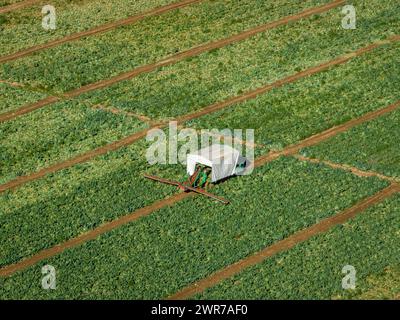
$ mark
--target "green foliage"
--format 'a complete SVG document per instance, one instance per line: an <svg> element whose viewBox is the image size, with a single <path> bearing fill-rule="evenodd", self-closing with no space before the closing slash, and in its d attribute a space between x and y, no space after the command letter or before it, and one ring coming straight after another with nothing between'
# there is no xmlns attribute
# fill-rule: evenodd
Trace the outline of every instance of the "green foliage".
<svg viewBox="0 0 400 320"><path fill-rule="evenodd" d="M3 243L0 255L0 266L19 260L40 250L67 240L85 231L92 229L102 223L130 213L142 207L150 204L176 191L173 187L155 183L142 178L142 172L156 173L147 162L145 156L145 143L140 144L129 147L128 152L118 152L100 157L84 164L80 164L21 187L13 191L9 191L1 194L0 209L0 224L1 228L0 239ZM170 170L165 170L164 174L169 174Z"/></svg>
<svg viewBox="0 0 400 320"><path fill-rule="evenodd" d="M0 83L0 113L4 113L10 111L15 110L21 107L27 103L33 103L37 101L46 97L46 94L38 92L34 92L14 87L4 83Z"/></svg>
<svg viewBox="0 0 400 320"><path fill-rule="evenodd" d="M164 119L178 116L257 88L299 71L334 58L350 50L364 46L379 38L384 38L398 27L397 21L387 20L386 13L400 10L398 6L385 2L380 2L378 6L371 2L363 19L359 19L359 29L351 33L337 27L338 21L337 12L333 10L312 23L308 19L278 28L224 48L189 59L136 78L116 84L110 87L83 95L85 99L97 104L107 96L109 102L115 107ZM346 92L346 96L339 96L329 91L330 87L329 77L320 76L298 82L307 83L306 89L295 84L276 90L280 94L272 101L267 99L272 93L263 96L256 100L260 104L257 108L259 112L253 112L255 102L243 103L238 115L229 109L225 112L221 112L212 119L224 124L234 123L233 128L243 127L245 119L260 123L259 127L264 129L269 127L262 125L268 120L273 124L283 120L294 111L292 104L290 109L281 105L296 99L294 106L302 109L298 112L302 118L306 118L305 110L312 102L316 120L320 118L319 108L334 108L335 104L327 106L320 103L321 97L312 97L318 101L307 99L307 91L325 90L330 99L348 98L348 86L362 90L362 86L356 87L361 78L355 77L349 82L342 81L339 77L351 77L350 68L340 67L346 74L338 74L335 80L341 82L340 90ZM372 53L363 60L362 67L370 78L374 76L373 72L369 72L371 63L382 65L378 54L375 58L371 58ZM387 93L394 95L399 91L392 89L397 82L388 83ZM293 87L299 88L296 93L300 92L302 100L291 94ZM393 71L386 70L398 78L397 65ZM271 104L272 108L279 105L269 113L264 109ZM395 53L386 53L389 61ZM366 26L376 26L370 33ZM382 90L376 82L374 90ZM322 82L313 81L317 77ZM376 95L381 96L382 92Z"/></svg>
<svg viewBox="0 0 400 320"><path fill-rule="evenodd" d="M53 106L45 108L26 116L0 124L0 134L3 140L0 149L0 184L12 179L20 175L24 175L94 149L99 146L113 142L148 126L133 117L117 115L107 111L91 109L87 104L74 101L59 102Z"/></svg>
<svg viewBox="0 0 400 320"><path fill-rule="evenodd" d="M262 264L254 266L208 290L196 298L207 299L295 299L366 298L363 294L373 289L374 283L370 281L370 277L382 271L386 266L399 263L400 252L398 227L400 223L400 218L398 211L400 204L400 196L398 195L373 207L341 226L336 227L327 233L318 236L298 245L292 249L265 260ZM356 270L356 291L346 291L342 289L342 279L345 275L341 272L344 265L353 265ZM396 281L389 283L389 290L395 290ZM379 298L378 294L375 298Z"/></svg>
<svg viewBox="0 0 400 320"><path fill-rule="evenodd" d="M399 127L400 121L400 110L395 111L375 120L367 122L329 140L316 146L302 150L302 153L308 156L315 157L335 162L344 163L358 167L364 170L371 170L379 172L383 174L399 178L400 176L400 147L399 149L400 133ZM397 64L400 65L400 59Z"/></svg>
<svg viewBox="0 0 400 320"><path fill-rule="evenodd" d="M327 2L329 0L290 0L268 1L239 0L221 1L206 0L192 6L169 12L159 16L150 17L135 24L116 29L103 34L68 43L13 62L2 64L0 68L0 77L4 79L13 79L20 82L28 82L33 85L56 90L62 92L118 74L144 64L151 63L171 54L188 49L199 44L230 36L244 30L279 18L288 14L296 13L307 7ZM12 34L13 38L16 32L14 29ZM136 93L136 89L132 88L132 92Z"/></svg>
<svg viewBox="0 0 400 320"><path fill-rule="evenodd" d="M41 8L47 3L40 3L12 12L3 15L7 21L2 32L0 39L0 55L10 54L19 50L66 36L73 33L87 30L106 23L131 16L152 8L175 2L175 0L120 0L116 1L102 0L91 1L87 0L52 0L50 4L54 6L56 10L57 26L56 30L47 31L42 28L42 19ZM9 4L17 2L8 0Z"/></svg>
<svg viewBox="0 0 400 320"><path fill-rule="evenodd" d="M347 172L332 169L325 166L302 162L289 158L282 158L255 170L252 175L231 179L214 187L213 192L231 200L231 204L227 207L200 197L183 200L172 207L164 208L146 217L103 235L96 240L65 252L2 281L0 292L1 298L107 298L111 299L126 298L163 298L188 284L246 256L291 234L338 212L384 187L386 183L374 178L359 178ZM90 192L80 185L81 194L90 205L85 209L76 199L73 207L65 211L62 205L53 215L66 218L58 221L57 227L47 221L48 230L38 228L29 234L40 238L41 245L47 242L52 235L64 233L65 227L77 222L75 212L85 215L93 211L92 222L100 217L95 211L104 204L102 197L112 193L113 214L117 213L122 204L128 205L126 189L122 186L122 198L113 190L114 176L109 177L106 193L97 188L97 182L89 187L97 189ZM40 267L47 263L52 265L58 270L57 289L50 293L44 292L40 287ZM10 235L1 236L1 240L8 253L21 251L22 242L9 241ZM155 191L160 185L151 187L144 184L145 191L129 188L132 193L143 192L136 200ZM41 220L49 219L49 213L42 212ZM131 183L124 174L124 184ZM25 222L29 211L33 212L34 208L24 213ZM9 262L9 254L1 260Z"/></svg>

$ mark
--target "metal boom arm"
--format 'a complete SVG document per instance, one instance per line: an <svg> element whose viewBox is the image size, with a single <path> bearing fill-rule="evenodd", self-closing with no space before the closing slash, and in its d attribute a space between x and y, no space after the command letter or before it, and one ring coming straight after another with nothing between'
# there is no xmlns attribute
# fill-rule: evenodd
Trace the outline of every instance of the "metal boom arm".
<svg viewBox="0 0 400 320"><path fill-rule="evenodd" d="M229 201L223 198L222 198L210 193L203 189L199 188L195 188L181 183L177 181L170 180L146 174L144 174L144 177L151 180L156 181L167 184L176 186L180 188L185 191L190 191L201 194L203 195L214 199L225 204L229 204Z"/></svg>

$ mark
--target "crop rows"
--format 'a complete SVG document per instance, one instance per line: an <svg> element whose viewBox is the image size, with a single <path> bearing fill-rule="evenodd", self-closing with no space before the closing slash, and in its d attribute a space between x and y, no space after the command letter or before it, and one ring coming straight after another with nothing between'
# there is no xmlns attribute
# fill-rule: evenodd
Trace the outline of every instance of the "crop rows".
<svg viewBox="0 0 400 320"><path fill-rule="evenodd" d="M326 233L318 236L298 245L289 251L284 252L266 260L262 264L254 266L208 290L196 298L209 299L309 299L354 298L373 288L368 280L370 276L379 274L387 267L399 265L399 259L400 253L398 227L400 223L400 218L398 211L400 204L400 196L396 195L374 206L347 223L337 227ZM341 272L344 265L351 265L355 267L357 273L356 290L346 291L342 289L342 279L345 275Z"/></svg>
<svg viewBox="0 0 400 320"><path fill-rule="evenodd" d="M234 199L229 207L222 207L218 204L198 197L181 201L171 208L164 208L154 214L105 234L96 240L67 251L43 263L49 263L59 268L58 288L51 297L112 298L161 298L170 294L187 284L245 256L254 251L283 238L323 218L334 214L383 188L387 183L374 178L359 178L349 173L288 158L282 158L255 170L252 175L230 180L223 184L217 186L212 190L220 195ZM15 294L21 297L44 297L35 279L41 276L36 266L3 280L3 296ZM20 287L11 288L14 281L21 283ZM15 250L16 243L10 243ZM247 204L243 212L243 203ZM75 272L78 265L80 272Z"/></svg>
<svg viewBox="0 0 400 320"><path fill-rule="evenodd" d="M255 26L275 20L283 16L299 12L303 7L312 7L315 3L328 2L311 0L305 1L298 0L294 1L281 0L272 2L258 2L258 6L254 6L254 1L248 0L233 0L227 3L212 1L202 3L186 8L168 13L162 16L150 17L133 25L123 27L101 35L62 45L39 53L31 57L27 57L1 65L0 78L11 80L23 83L28 81L32 86L42 87L60 92L65 92L118 74L158 60L163 57L189 49L202 43L228 37Z"/></svg>
<svg viewBox="0 0 400 320"><path fill-rule="evenodd" d="M230 180L214 188L213 192L235 200L230 207L223 207L199 197L188 199L107 233L98 238L43 262L55 265L58 270L58 291L45 296L39 286L42 275L37 265L0 281L0 296L7 298L162 298L227 265L344 209L385 187L387 183L374 178L360 178L346 172L289 158L281 158L258 169L250 176ZM188 113L255 88L364 45L374 40L400 31L392 15L399 11L394 2L359 1L358 6L365 8L358 24L363 27L349 37L338 28L338 13L332 12L304 21L264 33L242 42L201 55L98 91L86 94L74 101L62 102L1 125L1 134L8 138L1 147L1 160L8 165L1 168L1 183L52 165L147 128L147 124L130 117L91 109L98 104L165 120ZM0 210L1 240L4 249L0 255L0 267L13 263L93 229L107 221L112 221L174 193L174 188L154 184L142 178L142 173L148 172L172 178L182 177L183 166L150 166L145 160L146 142L139 142L109 154L88 158L89 162L79 164L1 194ZM265 144L268 150L281 148L336 125L387 105L399 99L396 89L399 71L397 60L399 45L391 44L341 66L298 82L274 89L268 94L234 106L228 112L222 111L190 121L189 125L199 129L207 127L256 128L257 142ZM89 78L69 79L57 86L58 75L45 79L46 67L40 67L52 50L5 65L2 70L4 77L63 92L69 84L78 86L112 75L133 65L122 65L122 69L112 69L111 59L118 58L118 49L112 52L106 46L113 34L121 42L138 24L66 46L74 53L75 63L88 66ZM191 46L200 40L211 41L209 33L179 21L192 14L213 9L216 16L200 15L196 23L207 21L209 27L214 25L213 18L224 16L226 24L234 23L232 31L239 31L252 23L259 24L263 16L244 5L238 22L229 14L236 2L230 1L231 7L215 11L216 2L206 2L170 13L162 18L148 18L145 25L156 25L169 20L175 32L153 35L159 42L164 37L174 35L173 43L181 34L194 35L186 42ZM103 69L95 74L91 67L92 61L83 59L83 54L96 55L92 48L97 46L105 57ZM147 63L169 49L154 42L140 64ZM298 10L282 3L277 4L274 12ZM382 130L374 121L373 129L369 139L378 137ZM60 64L53 60L59 71L73 61L63 59ZM26 79L24 74L35 74L39 69L38 78ZM379 156L379 147L366 149ZM393 112L390 116L392 126L398 120ZM242 212L244 202L249 208L249 214ZM382 161L386 169L391 164L387 158ZM265 154L265 148L256 149L256 154ZM389 149L396 155L395 146L390 142ZM306 28L310 33L306 38L301 35ZM390 128L383 130L388 140ZM59 52L67 47L61 46L52 53ZM349 143L342 135L340 143ZM185 27L196 31L188 34ZM382 159L373 158L380 166Z"/></svg>
<svg viewBox="0 0 400 320"><path fill-rule="evenodd" d="M248 73L248 68L254 69L253 65L249 65L249 61L253 56L254 51L261 52L262 46L258 47L256 43L244 41L244 44L238 45L238 50L219 50L217 57L213 54L203 56L205 61L198 66L197 63L187 62L180 70L191 70L195 66L195 72L205 68L213 58L218 61L223 60L226 55L231 55L232 59L236 55L243 55L249 50L248 59L243 59L244 62L234 64L230 70L220 71L219 76L223 75L227 82L211 88L207 73L202 76L202 82L198 81L200 85L193 83L187 93L180 83L179 85L162 77L158 83L168 84L159 88L149 81L145 85L146 88L151 87L157 89L156 92L160 92L164 97L159 95L154 98L148 93L146 94L130 84L111 88L106 90L101 90L86 102L94 105L100 103L107 105L116 106L122 109L133 109L130 105L133 103L142 107L133 110L147 112L152 115L155 114L157 109L162 111L165 114L164 108L159 108L159 105L155 106L156 100L168 109L172 109L172 107L182 113L184 108L188 111L203 106L204 103L213 102L233 93L231 91L240 75ZM23 133L26 132L36 131L36 136L35 141L36 149L42 150L45 155L50 151L53 155L45 157L46 163L51 164L65 159L64 155L69 154L74 155L71 150L77 150L74 143L82 144L83 137L77 141L73 141L68 143L63 140L64 130L57 134L57 130L60 120L54 121L46 121L48 118L53 119L58 116L53 112L40 112L34 116L20 119L4 126L4 134L19 131L22 137L28 135ZM25 174L30 171L34 171L43 166L43 159L40 154L38 159L24 159L23 163L14 163L16 170L10 172L10 177L15 176L18 172ZM276 74L274 78L269 74L260 73L258 82L254 85L251 81L252 78L248 76L240 82L244 85L236 89L239 93L251 86L260 85L261 81L266 82L274 80L281 74ZM64 149L58 150L57 145L48 145L54 148L48 151L45 146L49 138L55 136L54 140L59 141L59 145ZM313 51L313 46L321 41L319 35L312 43L311 47L304 50L306 55ZM45 127L39 127L37 121L41 116L48 125ZM187 79L181 72L176 79L182 83ZM300 69L303 65L296 66L296 64L290 63L292 70ZM272 60L273 64L278 64L279 55L275 54L276 58ZM292 45L290 44L285 46L289 53L293 50ZM183 93L181 98L174 89L179 88ZM325 22L316 28L321 32L324 28ZM221 87L225 88L226 92L221 96ZM132 96L129 92L138 92L138 96ZM248 50L249 45L253 45L256 49ZM62 119L66 117L62 113L58 118ZM165 72L161 71L154 74L161 75ZM272 67L269 61L265 67ZM214 63L215 68L222 62ZM290 36L288 27L286 36ZM287 61L292 61L294 57L290 57ZM139 83L143 79L139 79L134 83ZM172 101L172 97L177 98L177 101ZM300 23L298 31L303 27ZM188 100L189 96L193 96L192 100ZM121 132L122 136L127 133L129 132ZM56 111L58 106L51 109ZM258 68L262 62L258 61ZM390 87L386 90L391 93ZM265 60L264 55L259 54ZM108 101L104 101L106 95ZM331 20L330 24L335 24ZM294 52L298 51L297 47ZM33 152L33 156L37 155ZM280 68L283 68L281 63ZM87 111L90 114L94 113ZM37 163L36 167L33 165Z"/></svg>
<svg viewBox="0 0 400 320"><path fill-rule="evenodd" d="M24 105L28 103L33 103L41 99L43 99L47 96L45 93L28 91L22 88L0 82L0 113L11 111L18 109Z"/></svg>
<svg viewBox="0 0 400 320"><path fill-rule="evenodd" d="M56 104L53 108L36 112L26 117L20 118L14 121L1 124L0 129L3 141L0 147L0 159L2 163L0 170L0 184L19 177L61 161L68 159L77 154L86 152L120 139L125 136L144 129L146 125L132 117L126 117L101 110L95 110L82 103L71 101Z"/></svg>
<svg viewBox="0 0 400 320"><path fill-rule="evenodd" d="M383 117L354 128L347 132L337 136L321 144L302 151L303 154L313 157L317 157L322 159L356 166L364 170L373 170L383 174L399 178L400 176L400 147L399 149L400 133L399 127L400 119L400 112L397 110ZM388 81L395 80L390 78L389 74L384 75ZM400 60L396 63L400 66Z"/></svg>
<svg viewBox="0 0 400 320"><path fill-rule="evenodd" d="M111 105L118 108L160 118L176 117L228 98L239 95L320 63L330 60L346 52L362 47L396 31L397 24L393 21L389 29L385 23L387 11L394 13L399 9L390 2L376 4L373 0L367 6L364 20L359 18L359 24L374 26L372 33L367 28L361 28L350 35L337 27L338 15L335 9L327 13L274 29L218 50L200 55L163 68L157 72L142 75L101 90L97 90L83 95L85 99L97 103L104 101L104 95ZM308 33L302 32L307 28Z"/></svg>
<svg viewBox="0 0 400 320"><path fill-rule="evenodd" d="M44 1L26 8L4 14L1 19L2 36L0 39L0 56L10 54L25 48L30 47L39 43L44 43L77 32L84 31L103 24L137 14L149 9L172 3L179 0L121 0L117 1L99 0L94 1L64 0L53 0L50 4L56 8L56 29L50 32L42 28L42 23L41 10L43 6L50 3Z"/></svg>
<svg viewBox="0 0 400 320"><path fill-rule="evenodd" d="M141 143L95 159L88 163L75 166L57 173L42 180L34 182L14 192L8 192L3 195L2 210L5 214L1 217L2 223L9 232L4 232L4 242L18 225L25 225L24 232L26 237L19 236L18 241L13 237L14 243L18 243L18 250L13 248L10 252L11 257L1 264L7 264L18 260L50 245L61 242L103 222L122 216L166 195L162 189L161 193L153 192L149 195L144 190L139 198L137 190L141 189L142 181L139 173L150 169L144 158L145 144ZM58 219L59 221L46 230L50 233L47 237L50 244L43 242L43 227L37 222L31 223L38 220L47 225L47 219ZM157 171L169 171L161 167ZM280 88L281 92L285 94L285 88ZM181 166L175 170L184 170ZM125 181L130 176L129 183ZM28 244L25 239L30 239ZM33 239L37 234L37 240ZM126 186L127 190L121 187Z"/></svg>
<svg viewBox="0 0 400 320"><path fill-rule="evenodd" d="M399 76L398 65L391 63L391 55L399 49L397 44L394 48L390 47L357 59L327 73L306 79L297 84L290 84L288 89L277 89L271 93L234 107L234 111L225 116L222 124L220 120L221 112L203 117L204 119L194 120L189 124L201 128L256 128L258 142L272 146L281 146L298 141L308 136L371 110L379 108L382 102L386 102L399 97L396 93L396 81L388 81L385 87L386 100L373 102L382 90L374 80L376 75L390 70L393 79ZM14 161L9 162L7 169L8 176L1 176L4 182L20 175L25 175L44 167L67 159L92 146L98 146L117 139L117 137L126 136L146 127L134 119L124 120L132 125L126 126L115 122L121 117L106 115L104 111L85 110L85 104L62 103L34 113L28 117L23 117L1 125L5 138L19 136L18 152L16 152L14 143L9 143L2 147L5 155L12 154ZM84 127L86 122L93 123L93 129L100 133L93 138L93 131L83 129L75 130L74 134L66 134L68 127L60 124L68 119L67 113L72 122L70 127L79 129L79 121L74 125L75 113L79 111L82 115L80 124ZM97 128L95 124L106 118L110 118L115 129L110 133L100 131L107 128L107 123L101 122L102 126ZM293 100L288 100L287 93L295 90L297 94L293 95ZM357 108L348 109L349 99L353 104L357 103ZM322 94L329 103L319 104ZM338 90L344 93L339 97L335 94ZM46 122L46 127L39 126L42 121ZM294 131L293 124L301 124ZM311 99L307 100L304 95L305 91ZM320 87L315 87L315 82L321 83ZM33 140L31 132L36 132ZM359 77L364 85L360 86ZM322 85L326 83L332 84L330 86ZM270 122L267 127L264 122ZM305 118L304 113L310 116Z"/></svg>

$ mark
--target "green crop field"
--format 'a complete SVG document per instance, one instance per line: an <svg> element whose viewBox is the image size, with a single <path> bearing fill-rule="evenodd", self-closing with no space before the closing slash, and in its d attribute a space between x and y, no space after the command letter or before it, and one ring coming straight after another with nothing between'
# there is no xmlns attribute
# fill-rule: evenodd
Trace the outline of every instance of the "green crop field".
<svg viewBox="0 0 400 320"><path fill-rule="evenodd" d="M71 0L53 0L55 29L43 27L48 13L41 13L47 1L0 0L0 299L230 299L399 299L400 130L400 8L397 0L294 0L261 1L257 0ZM255 166L244 176L225 169L225 178L203 187L211 194L230 201L225 205L206 196L146 179L145 173L180 182L187 181L188 132L196 135L196 149L200 149L201 131L214 129L213 143L229 143ZM357 270L354 288L343 286L345 265ZM43 266L55 267L56 288L44 284ZM165 136L167 144L154 153L159 161L154 163L148 158L156 143L149 137L156 132L159 144ZM348 15L346 4L355 10L355 25L347 29ZM242 130L232 143L222 130ZM178 132L174 139L173 127L176 123ZM177 152L181 163L173 160Z"/></svg>

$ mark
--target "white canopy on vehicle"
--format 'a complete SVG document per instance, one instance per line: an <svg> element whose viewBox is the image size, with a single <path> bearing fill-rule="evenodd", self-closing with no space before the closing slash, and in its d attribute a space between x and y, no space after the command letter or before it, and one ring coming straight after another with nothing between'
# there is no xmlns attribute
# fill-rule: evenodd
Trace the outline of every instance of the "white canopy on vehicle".
<svg viewBox="0 0 400 320"><path fill-rule="evenodd" d="M196 168L196 164L201 164L207 166L211 168L212 178L211 176L212 183L235 174L236 168L240 161L245 160L245 158L241 157L239 151L227 145L214 144L210 146L199 150L194 153L187 155L187 173L190 175L194 174Z"/></svg>

